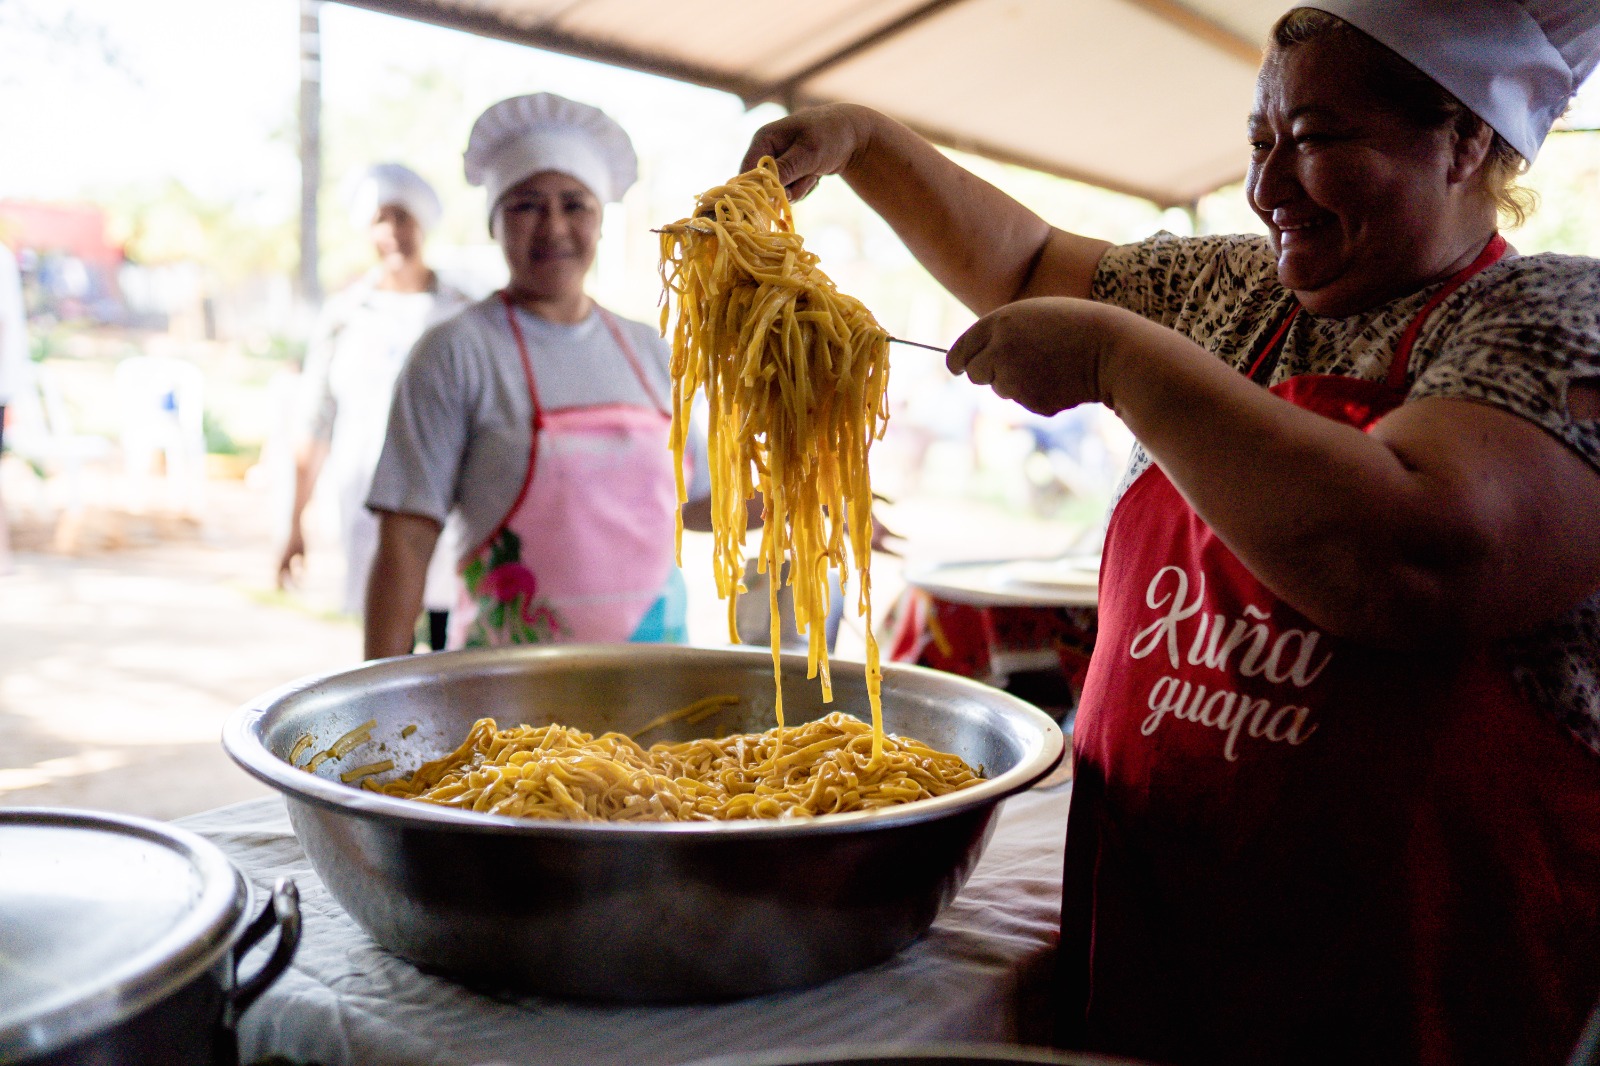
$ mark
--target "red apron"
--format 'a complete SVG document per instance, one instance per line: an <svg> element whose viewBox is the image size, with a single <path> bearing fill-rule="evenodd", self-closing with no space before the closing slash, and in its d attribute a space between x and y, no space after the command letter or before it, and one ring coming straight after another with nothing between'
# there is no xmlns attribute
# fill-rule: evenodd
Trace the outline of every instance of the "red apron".
<svg viewBox="0 0 1600 1066"><path fill-rule="evenodd" d="M1110 522L1100 578L1100 631L1076 724L1063 908L1060 1043L1166 1063L1289 1064L1558 1064L1564 1061L1600 988L1600 760L1518 692L1495 646L1406 654L1371 649L1321 631L1250 575L1153 464L1126 492ZM1495 261L1506 247L1500 237L1429 302L1403 336L1385 383L1326 376L1295 377L1270 390L1298 405L1365 430L1403 401L1409 353L1425 316L1472 274ZM1287 318L1256 362L1277 351Z"/></svg>

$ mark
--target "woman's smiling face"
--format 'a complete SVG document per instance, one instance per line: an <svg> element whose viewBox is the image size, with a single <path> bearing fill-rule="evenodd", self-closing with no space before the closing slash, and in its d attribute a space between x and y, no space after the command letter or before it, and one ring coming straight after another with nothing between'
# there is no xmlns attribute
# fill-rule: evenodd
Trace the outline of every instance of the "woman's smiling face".
<svg viewBox="0 0 1600 1066"><path fill-rule="evenodd" d="M513 296L542 300L573 298L582 294L585 277L595 257L603 206L586 185L567 174L544 170L516 184L502 196L495 210L495 229L511 274L509 290Z"/></svg>
<svg viewBox="0 0 1600 1066"><path fill-rule="evenodd" d="M1460 179L1456 132L1453 128L1423 129L1401 117L1374 93L1365 76L1368 64L1348 42L1325 38L1270 52L1263 66L1248 127L1252 153L1245 189L1253 210L1266 223L1280 279L1312 313L1337 316L1356 313L1417 289L1451 269L1466 247L1484 239L1478 185Z"/></svg>

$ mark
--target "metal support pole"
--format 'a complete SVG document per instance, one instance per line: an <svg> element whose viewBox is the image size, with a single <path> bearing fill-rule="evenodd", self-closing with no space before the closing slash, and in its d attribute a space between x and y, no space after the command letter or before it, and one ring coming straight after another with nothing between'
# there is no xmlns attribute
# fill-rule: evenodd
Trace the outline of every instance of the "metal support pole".
<svg viewBox="0 0 1600 1066"><path fill-rule="evenodd" d="M318 269L319 252L318 233L318 192L321 182L320 109L321 54L320 37L320 9L322 0L300 0L300 50L299 153L301 168L301 194L299 224L300 259L297 290L302 305L313 310L321 303L322 293Z"/></svg>

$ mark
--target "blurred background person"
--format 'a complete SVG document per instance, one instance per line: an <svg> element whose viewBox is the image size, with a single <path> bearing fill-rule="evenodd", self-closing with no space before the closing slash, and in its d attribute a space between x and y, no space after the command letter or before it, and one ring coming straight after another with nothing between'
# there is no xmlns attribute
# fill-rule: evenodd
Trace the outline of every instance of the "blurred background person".
<svg viewBox="0 0 1600 1066"><path fill-rule="evenodd" d="M618 201L637 178L637 159L627 132L600 110L546 92L507 99L487 109L474 124L463 161L469 183L485 186L489 228L501 246L511 277L505 288L423 335L399 379L388 434L367 503L382 519L366 614L366 657L408 654L427 561L449 515L461 526L459 594L450 619L449 647L567 641L683 641L687 639L687 589L674 558L675 475L669 446L669 349L654 325L622 319L597 305L584 286L597 251L604 204ZM686 526L710 529L709 484L703 438L691 433Z"/></svg>
<svg viewBox="0 0 1600 1066"><path fill-rule="evenodd" d="M20 396L27 368L28 350L25 313L20 273L15 255L6 245L0 243L0 455L4 455L6 413L14 398ZM10 545L9 526L3 495L0 495L0 577L10 573L14 566Z"/></svg>
<svg viewBox="0 0 1600 1066"><path fill-rule="evenodd" d="M341 607L347 614L364 612L366 583L377 548L378 519L364 507L382 447L396 379L410 349L425 329L467 307L469 298L443 282L423 258L424 236L440 222L441 204L433 188L415 172L397 163L380 163L358 174L347 191L352 223L368 228L378 263L365 276L326 303L309 349L296 415L295 486L287 537L278 562L277 582L280 589L293 582L306 557L303 515L324 467L333 481L345 571ZM423 600L429 616L430 644L443 647L446 616L453 598L452 552L443 544L428 567Z"/></svg>

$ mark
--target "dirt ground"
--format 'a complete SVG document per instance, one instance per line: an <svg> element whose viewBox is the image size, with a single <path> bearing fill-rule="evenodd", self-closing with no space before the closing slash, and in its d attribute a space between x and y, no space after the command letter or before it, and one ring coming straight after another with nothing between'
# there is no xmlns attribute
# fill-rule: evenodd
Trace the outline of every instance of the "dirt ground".
<svg viewBox="0 0 1600 1066"><path fill-rule="evenodd" d="M274 528L270 493L238 479L211 481L200 520L129 513L94 502L117 497L108 487L92 488L76 513L29 503L26 476L10 458L0 472L12 513L16 571L0 578L0 806L57 806L100 809L170 819L266 793L267 789L233 765L219 744L221 724L241 703L305 675L355 666L360 658L360 628L329 610L339 575L331 543L313 539L307 585L297 593L281 594L272 589ZM928 496L909 499L884 514L920 557L944 559L1048 554L1065 550L1077 533L1071 526L1024 518L969 500ZM698 643L723 641L725 610L711 591L708 540L691 537L684 557L691 594L691 637ZM874 567L874 590L881 614L901 588L899 560L879 555ZM858 657L862 630L846 624L837 657Z"/></svg>
<svg viewBox="0 0 1600 1066"><path fill-rule="evenodd" d="M0 805L61 806L110 810L170 819L267 792L232 764L219 745L220 726L230 711L246 700L302 675L349 666L360 658L358 627L270 591L269 538L253 513L249 491L237 482L212 485L204 523L143 518L86 508L81 555L44 551L55 527L19 522L14 530L16 571L0 579ZM101 543L113 525L120 544Z"/></svg>

